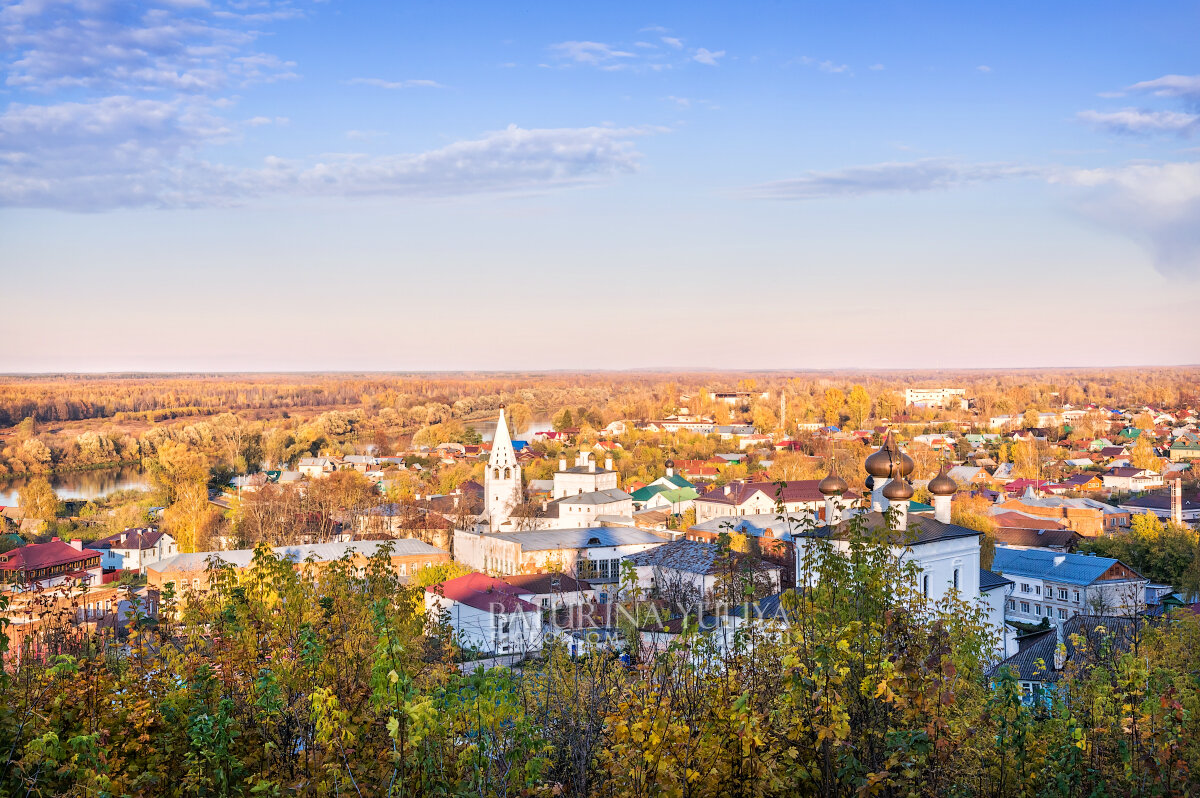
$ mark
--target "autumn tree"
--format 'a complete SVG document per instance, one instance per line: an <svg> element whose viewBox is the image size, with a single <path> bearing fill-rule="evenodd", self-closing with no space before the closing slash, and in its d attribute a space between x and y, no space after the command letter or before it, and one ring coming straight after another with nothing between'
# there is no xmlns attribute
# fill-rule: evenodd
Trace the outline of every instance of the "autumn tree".
<svg viewBox="0 0 1200 798"><path fill-rule="evenodd" d="M823 417L826 426L832 426L837 425L840 421L841 412L846 402L845 394L839 388L831 387L825 391L822 407Z"/></svg>
<svg viewBox="0 0 1200 798"><path fill-rule="evenodd" d="M860 383L852 386L846 401L846 406L849 414L851 426L855 429L862 429L865 421L870 416L871 399L866 389Z"/></svg>
<svg viewBox="0 0 1200 798"><path fill-rule="evenodd" d="M45 522L53 520L60 512L61 504L55 492L47 479L40 477L35 477L29 479L19 491L19 503L25 517Z"/></svg>

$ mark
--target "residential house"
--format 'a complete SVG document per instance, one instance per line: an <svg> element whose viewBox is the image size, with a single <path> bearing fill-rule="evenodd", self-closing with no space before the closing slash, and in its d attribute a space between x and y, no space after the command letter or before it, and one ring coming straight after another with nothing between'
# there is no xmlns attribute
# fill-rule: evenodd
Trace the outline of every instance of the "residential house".
<svg viewBox="0 0 1200 798"><path fill-rule="evenodd" d="M425 588L426 611L431 623L437 623L444 617L459 645L466 649L493 655L524 654L539 651L543 643L542 615L540 607L528 599L536 596L530 591L481 573L472 573Z"/></svg>
<svg viewBox="0 0 1200 798"><path fill-rule="evenodd" d="M651 596L664 598L677 603L703 602L706 606L719 597L723 580L746 580L752 573L753 583L769 595L780 591L782 570L779 566L732 551L722 554L719 545L686 540L676 541L638 553L622 558L633 566L639 588ZM743 596L743 588L731 588L733 595Z"/></svg>
<svg viewBox="0 0 1200 798"><path fill-rule="evenodd" d="M1169 452L1169 459L1175 462L1184 461L1200 460L1200 437L1193 433L1187 433L1177 438L1171 445Z"/></svg>
<svg viewBox="0 0 1200 798"><path fill-rule="evenodd" d="M297 470L302 474L311 479L321 478L332 474L337 468L337 461L331 458L325 457L303 457L298 461Z"/></svg>
<svg viewBox="0 0 1200 798"><path fill-rule="evenodd" d="M33 543L0 554L0 579L6 591L42 590L65 584L88 584L97 586L101 584L103 554L99 551L84 547L81 540L73 539L69 543L60 539L54 539L45 543Z"/></svg>
<svg viewBox="0 0 1200 798"><path fill-rule="evenodd" d="M995 506L994 511L1013 511L1033 516L1055 520L1087 538L1107 534L1129 525L1131 516L1129 512L1090 498L1049 497L1039 498L1032 495L1032 491L1028 491L1025 495L1003 501Z"/></svg>
<svg viewBox="0 0 1200 798"><path fill-rule="evenodd" d="M1005 618L1035 624L1044 618L1053 624L1059 624L1074 616L1084 614L1106 614L1127 615L1139 613L1143 609L1146 580L1138 573L1116 559L1088 555L1033 549L1020 549L997 546L992 565L994 571L1014 581L1017 586L1008 600Z"/></svg>
<svg viewBox="0 0 1200 798"><path fill-rule="evenodd" d="M697 523L724 516L758 515L777 512L780 507L787 513L799 513L803 511L819 512L824 503L825 498L818 489L819 480L793 480L781 482L733 482L699 495L694 501ZM859 495L847 491L842 500L844 505L857 499Z"/></svg>
<svg viewBox="0 0 1200 798"><path fill-rule="evenodd" d="M1127 493L1140 492L1164 486L1165 483L1161 474L1155 470L1130 467L1112 468L1103 475L1103 484L1105 489Z"/></svg>
<svg viewBox="0 0 1200 798"><path fill-rule="evenodd" d="M127 529L120 533L92 542L89 547L104 554L100 565L105 569L130 570L138 571L145 574L145 566L174 555L178 552L175 539L169 534L152 527Z"/></svg>
<svg viewBox="0 0 1200 798"><path fill-rule="evenodd" d="M545 611L556 611L565 608L591 604L597 600L597 591L590 583L562 573L549 572L533 574L512 574L502 578L504 582L529 594L522 597Z"/></svg>

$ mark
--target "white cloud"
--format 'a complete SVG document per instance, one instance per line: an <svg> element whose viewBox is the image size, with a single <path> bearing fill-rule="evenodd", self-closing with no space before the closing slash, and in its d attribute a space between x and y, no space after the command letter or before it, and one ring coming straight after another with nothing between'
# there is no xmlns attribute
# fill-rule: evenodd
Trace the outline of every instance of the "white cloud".
<svg viewBox="0 0 1200 798"><path fill-rule="evenodd" d="M367 78L359 77L347 80L346 83L353 85L364 85L391 90L411 88L446 88L441 84L433 80L421 79L411 79L396 81L391 81L379 78Z"/></svg>
<svg viewBox="0 0 1200 798"><path fill-rule="evenodd" d="M635 58L635 53L619 50L605 43L590 41L567 41L550 45L549 50L559 58L581 64L596 66L611 65L614 61Z"/></svg>
<svg viewBox="0 0 1200 798"><path fill-rule="evenodd" d="M876 63L868 67L869 70L874 71L881 71L885 69L884 65L880 63Z"/></svg>
<svg viewBox="0 0 1200 798"><path fill-rule="evenodd" d="M951 159L933 158L911 162L874 164L823 172L810 172L801 177L774 181L747 188L743 193L754 198L785 200L799 200L859 196L882 193L908 193L955 188L998 179L1036 175L1038 170L1007 164L965 164Z"/></svg>
<svg viewBox="0 0 1200 798"><path fill-rule="evenodd" d="M674 37L667 37L665 36L660 38L662 42L675 49L682 49L683 43L681 39Z"/></svg>
<svg viewBox="0 0 1200 798"><path fill-rule="evenodd" d="M490 193L534 192L592 183L635 170L640 157L632 141L648 130L606 128L524 129L514 126L424 153L371 156L352 153L332 155L308 161L268 158L260 169L232 168L200 159L200 149L230 139L231 132L201 106L121 97L89 103L65 103L53 106L14 106L0 116L0 205L94 211L125 207L180 207L231 204L268 196L340 196L451 197Z"/></svg>
<svg viewBox="0 0 1200 798"><path fill-rule="evenodd" d="M985 65L980 65L976 67L976 70L982 73L991 73L993 70L991 66Z"/></svg>
<svg viewBox="0 0 1200 798"><path fill-rule="evenodd" d="M1129 87L1129 91L1151 92L1158 96L1169 97L1176 97L1196 100L1200 99L1200 75L1191 76L1171 74L1152 80L1139 82Z"/></svg>
<svg viewBox="0 0 1200 798"><path fill-rule="evenodd" d="M1064 171L1052 177L1052 182L1074 189L1076 208L1107 230L1114 230L1135 240L1150 252L1155 267L1166 277L1200 278L1200 162L1179 162L1175 163L1141 163L1097 169Z"/></svg>
<svg viewBox="0 0 1200 798"><path fill-rule="evenodd" d="M1084 111L1076 115L1079 119L1109 132L1129 134L1167 133L1190 134L1200 129L1200 115L1170 111L1153 111L1130 108L1126 108L1114 112Z"/></svg>
<svg viewBox="0 0 1200 798"><path fill-rule="evenodd" d="M293 64L250 49L260 34L250 26L262 21L236 10L215 11L200 3L168 3L137 10L121 0L36 0L28 0L0 7L0 69L5 75L5 84L14 89L46 93L62 89L98 89L127 94L142 91L206 92L295 76Z"/></svg>
<svg viewBox="0 0 1200 798"><path fill-rule="evenodd" d="M829 74L853 74L851 67L846 64L840 64L831 60L818 60L809 56L801 56L797 61L801 64L807 66L814 67L820 71ZM881 70L883 65L877 65Z"/></svg>
<svg viewBox="0 0 1200 798"><path fill-rule="evenodd" d="M702 47L696 50L692 57L694 61L711 66L717 66L719 58L725 56L725 50L715 51L715 52Z"/></svg>

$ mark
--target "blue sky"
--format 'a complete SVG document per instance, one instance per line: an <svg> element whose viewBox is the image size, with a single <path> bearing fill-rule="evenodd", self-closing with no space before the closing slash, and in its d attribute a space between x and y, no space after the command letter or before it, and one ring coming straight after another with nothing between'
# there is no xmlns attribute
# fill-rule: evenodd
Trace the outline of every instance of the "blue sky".
<svg viewBox="0 0 1200 798"><path fill-rule="evenodd" d="M7 301L0 319L0 371L713 367L732 368L878 368L1189 363L1200 348L1200 49L1200 4L401 3L0 0L0 264Z"/></svg>

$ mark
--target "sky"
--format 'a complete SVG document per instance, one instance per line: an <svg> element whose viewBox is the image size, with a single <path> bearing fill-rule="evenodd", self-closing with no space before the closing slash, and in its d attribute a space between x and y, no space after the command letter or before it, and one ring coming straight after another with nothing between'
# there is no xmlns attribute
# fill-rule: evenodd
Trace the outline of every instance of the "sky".
<svg viewBox="0 0 1200 798"><path fill-rule="evenodd" d="M462 2L259 0L0 0L0 372L229 371L702 368L757 369L1100 366L1200 363L1200 3Z"/></svg>

